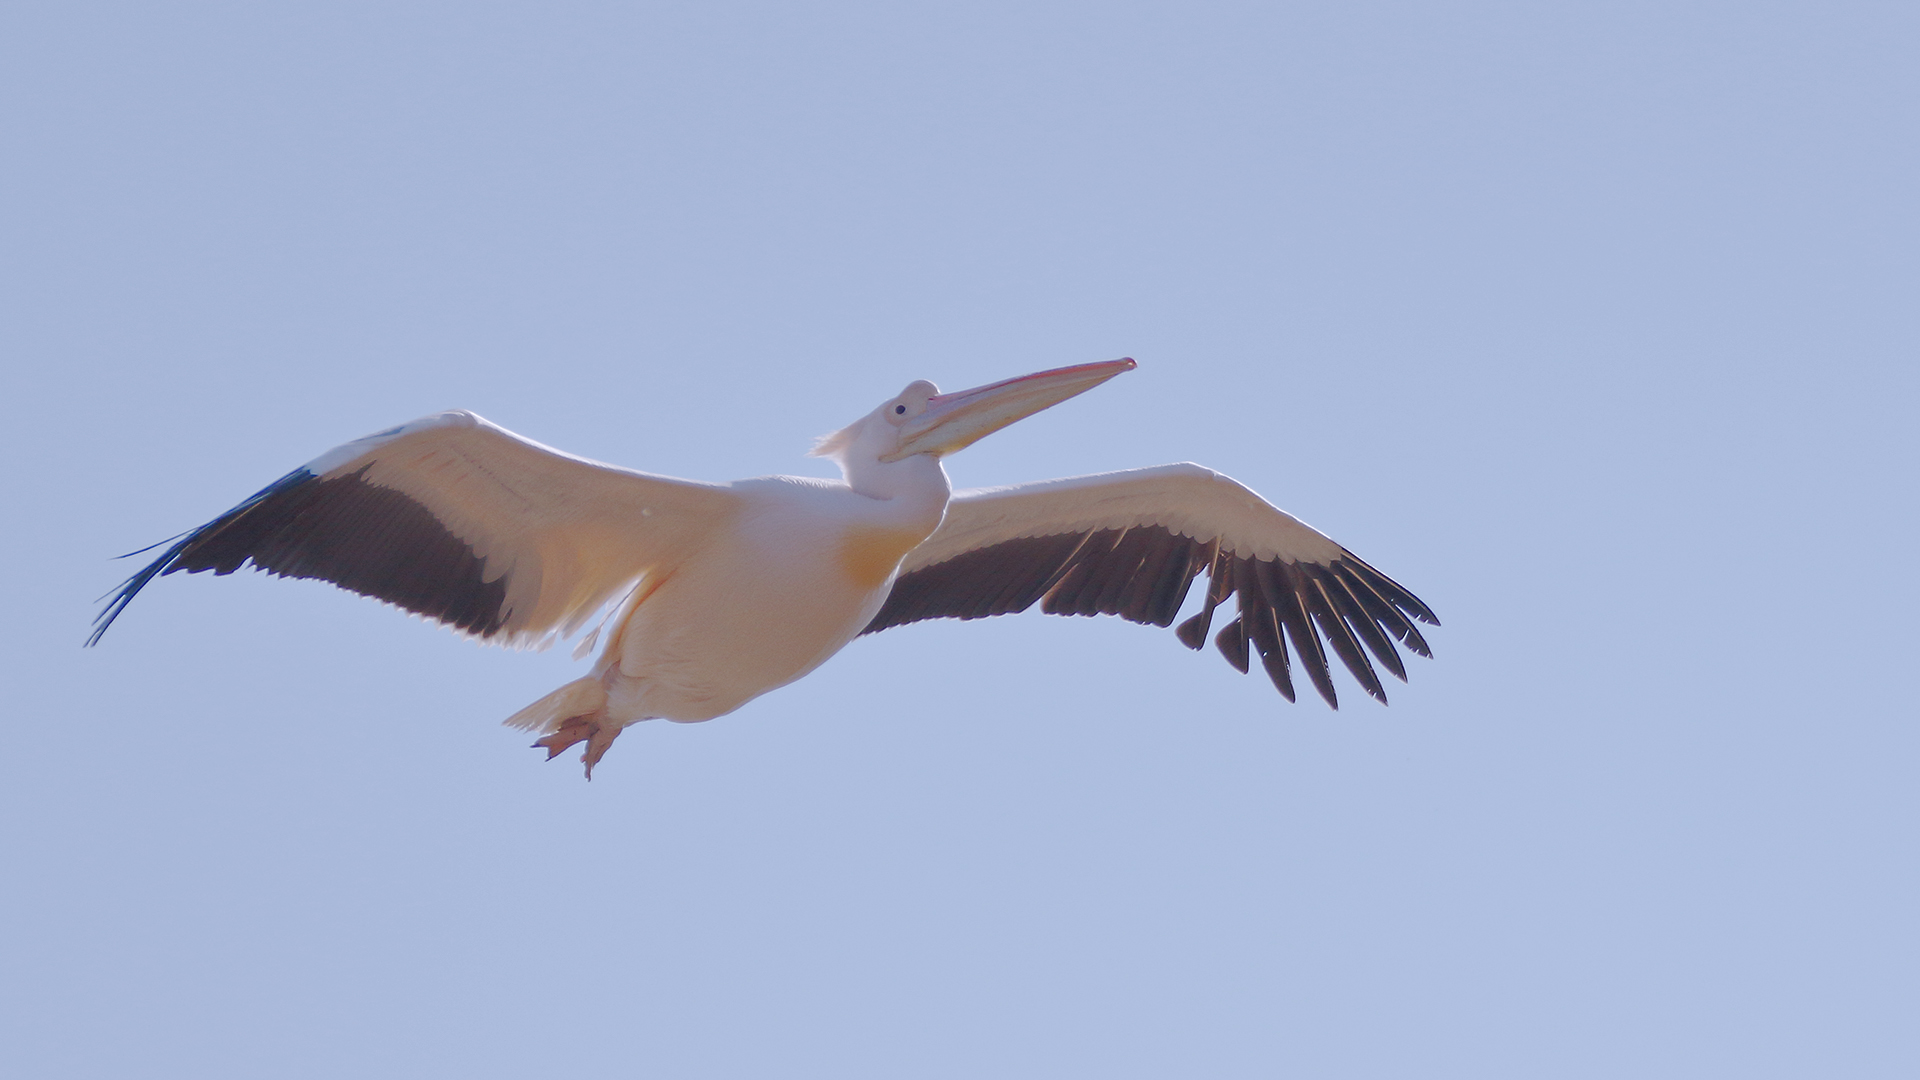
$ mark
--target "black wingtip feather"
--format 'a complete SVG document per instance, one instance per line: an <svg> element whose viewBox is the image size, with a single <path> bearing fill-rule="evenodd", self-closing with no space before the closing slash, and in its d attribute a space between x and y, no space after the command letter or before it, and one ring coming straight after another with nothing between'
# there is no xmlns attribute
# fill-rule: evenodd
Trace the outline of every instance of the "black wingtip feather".
<svg viewBox="0 0 1920 1080"><path fill-rule="evenodd" d="M1271 681L1281 695L1290 703L1297 703L1296 693L1290 677L1288 662L1283 643L1280 649L1261 657L1262 664Z"/></svg>
<svg viewBox="0 0 1920 1080"><path fill-rule="evenodd" d="M1238 594L1242 609L1213 639L1224 657L1240 672L1249 672L1256 652L1278 691L1295 701L1293 676L1296 659L1322 698L1338 709L1328 653L1335 653L1370 697L1387 700L1369 654L1404 682L1407 673L1393 641L1422 656L1431 655L1414 621L1437 623L1431 610L1392 580L1349 554L1328 565L1257 560L1222 550L1221 541L1186 538L1158 525L1009 540L901 575L884 605L863 634L930 617L976 618L1023 610L1037 602L1048 614L1117 614L1133 622L1170 626L1197 576L1209 575L1200 611L1177 626L1174 637L1190 649L1204 649L1217 606Z"/></svg>
<svg viewBox="0 0 1920 1080"><path fill-rule="evenodd" d="M1414 618L1431 625L1440 625L1437 615L1422 601L1403 586L1358 557L1342 549L1343 553L1339 561L1363 579L1386 599L1405 611Z"/></svg>
<svg viewBox="0 0 1920 1080"><path fill-rule="evenodd" d="M362 472L322 480L303 468L291 472L225 514L193 532L128 581L101 615L87 645L93 645L152 577L183 571L229 574L248 564L276 576L321 579L486 638L495 635L507 621L505 577L484 580L485 562L422 505L398 491L367 482Z"/></svg>
<svg viewBox="0 0 1920 1080"><path fill-rule="evenodd" d="M1242 558L1234 561L1236 594L1239 598L1239 623L1261 659L1263 668L1278 690L1291 702L1295 699L1289 668L1288 652L1270 604L1266 602L1263 588L1257 579L1261 572L1254 560Z"/></svg>
<svg viewBox="0 0 1920 1080"><path fill-rule="evenodd" d="M1404 665L1396 650L1375 621L1368 616L1352 592L1352 588L1337 567L1322 583L1342 618L1360 637L1378 660L1401 682L1407 681Z"/></svg>
<svg viewBox="0 0 1920 1080"><path fill-rule="evenodd" d="M1299 655L1299 659L1316 689L1332 708L1338 709L1337 695L1331 681L1326 654L1302 604L1299 572L1293 565L1276 562L1257 562L1257 579L1261 590L1272 607Z"/></svg>
<svg viewBox="0 0 1920 1080"><path fill-rule="evenodd" d="M316 478L304 468L296 469L258 491L238 505L205 525L177 536L178 541L158 558L123 583L110 603L94 619L95 628L86 641L85 647L94 647L136 595L155 577L175 572L180 568L176 561L194 545L217 534L264 502L298 488ZM167 542L163 541L119 557L126 558L146 552Z"/></svg>
<svg viewBox="0 0 1920 1080"><path fill-rule="evenodd" d="M1215 645L1231 665L1244 675L1251 669L1247 635L1238 618L1224 626L1215 638Z"/></svg>
<svg viewBox="0 0 1920 1080"><path fill-rule="evenodd" d="M1350 629L1337 613L1327 593L1322 579L1327 573L1324 568L1302 566L1301 571L1304 601L1323 637L1330 644L1354 678L1369 695L1384 704L1387 698L1381 683Z"/></svg>

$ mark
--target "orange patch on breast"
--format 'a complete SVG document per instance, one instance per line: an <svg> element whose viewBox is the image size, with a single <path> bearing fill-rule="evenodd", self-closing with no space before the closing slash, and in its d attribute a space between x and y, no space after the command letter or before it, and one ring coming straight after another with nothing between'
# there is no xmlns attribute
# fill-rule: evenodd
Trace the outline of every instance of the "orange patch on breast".
<svg viewBox="0 0 1920 1080"><path fill-rule="evenodd" d="M857 526L849 529L842 537L838 551L840 565L859 587L867 589L877 588L894 572L904 555L920 543L923 537L911 531Z"/></svg>

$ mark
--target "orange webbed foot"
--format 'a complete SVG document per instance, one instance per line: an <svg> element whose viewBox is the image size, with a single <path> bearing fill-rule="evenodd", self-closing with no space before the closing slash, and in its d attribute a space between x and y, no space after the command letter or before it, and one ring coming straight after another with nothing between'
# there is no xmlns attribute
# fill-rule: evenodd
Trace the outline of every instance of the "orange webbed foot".
<svg viewBox="0 0 1920 1080"><path fill-rule="evenodd" d="M623 729L623 725L607 724L584 716L567 719L553 732L532 744L534 748L547 749L547 760L551 760L570 747L582 742L587 744L581 758L585 766L586 778L590 781L593 768L602 758Z"/></svg>

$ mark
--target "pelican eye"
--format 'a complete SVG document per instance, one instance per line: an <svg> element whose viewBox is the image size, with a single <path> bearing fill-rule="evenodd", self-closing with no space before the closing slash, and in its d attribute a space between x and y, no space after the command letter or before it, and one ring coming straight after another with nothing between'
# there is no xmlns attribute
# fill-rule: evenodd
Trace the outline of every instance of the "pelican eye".
<svg viewBox="0 0 1920 1080"><path fill-rule="evenodd" d="M895 411L896 415L904 415L908 408L903 404L896 404Z"/></svg>

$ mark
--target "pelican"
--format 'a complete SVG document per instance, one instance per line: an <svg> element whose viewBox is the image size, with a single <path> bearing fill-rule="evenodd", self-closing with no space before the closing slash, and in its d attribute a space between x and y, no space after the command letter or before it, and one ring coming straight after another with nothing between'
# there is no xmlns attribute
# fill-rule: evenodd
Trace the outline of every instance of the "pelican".
<svg viewBox="0 0 1920 1080"><path fill-rule="evenodd" d="M1387 700L1368 654L1403 682L1407 674L1394 644L1432 656L1415 623L1438 624L1429 607L1384 573L1225 475L1188 463L954 493L942 458L1008 425L1084 392L1137 366L1128 358L1055 369L947 395L921 380L813 448L840 466L842 481L776 475L727 483L692 482L603 464L546 447L462 410L439 413L344 444L299 467L178 541L113 593L86 644L93 646L152 578L181 571L229 574L247 563L274 576L321 579L498 645L540 649L603 616L573 652L578 659L607 639L591 671L508 718L506 724L537 733L548 760L579 743L588 778L624 727L645 719L705 722L808 674L860 635L931 618L973 619L1024 611L1037 602L1047 614L1108 615L1169 627L1199 575L1208 576L1201 608L1176 629L1178 641L1200 650L1223 601L1238 601L1214 642L1242 674L1255 654L1279 692L1292 702L1296 670L1336 709L1328 646L1372 698Z"/></svg>

